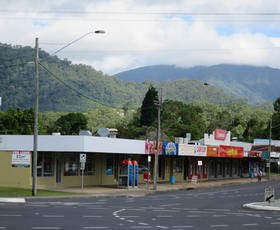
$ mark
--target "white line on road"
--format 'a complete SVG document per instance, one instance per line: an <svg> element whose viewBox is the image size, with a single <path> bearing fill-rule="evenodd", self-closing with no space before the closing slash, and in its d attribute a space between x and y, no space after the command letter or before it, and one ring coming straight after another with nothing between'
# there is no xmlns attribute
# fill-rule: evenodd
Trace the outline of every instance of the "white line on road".
<svg viewBox="0 0 280 230"><path fill-rule="evenodd" d="M168 227L164 226L155 226L158 228L164 229L168 229Z"/></svg>
<svg viewBox="0 0 280 230"><path fill-rule="evenodd" d="M275 225L276 225L280 224L280 222L274 222L270 224Z"/></svg>
<svg viewBox="0 0 280 230"><path fill-rule="evenodd" d="M64 216L62 215L43 215L43 217L48 218L64 218Z"/></svg>
<svg viewBox="0 0 280 230"><path fill-rule="evenodd" d="M127 220L127 222L134 223L136 221L132 220Z"/></svg>
<svg viewBox="0 0 280 230"><path fill-rule="evenodd" d="M209 226L214 228L217 227L228 227L230 225L211 225Z"/></svg>
<svg viewBox="0 0 280 230"><path fill-rule="evenodd" d="M149 227L149 229L154 227L150 226L130 226L130 228L135 229L148 229Z"/></svg>
<svg viewBox="0 0 280 230"><path fill-rule="evenodd" d="M242 224L242 226L256 226L260 224L257 223L253 223L249 224Z"/></svg>
<svg viewBox="0 0 280 230"><path fill-rule="evenodd" d="M165 216L161 215L163 216L155 216L158 218L171 218L174 217L169 215L168 217L167 215Z"/></svg>
<svg viewBox="0 0 280 230"><path fill-rule="evenodd" d="M124 218L139 218L141 216L121 216Z"/></svg>
<svg viewBox="0 0 280 230"><path fill-rule="evenodd" d="M32 227L32 229L39 230L53 230L60 229L60 227Z"/></svg>
<svg viewBox="0 0 280 230"><path fill-rule="evenodd" d="M199 215L188 215L185 217L192 218L196 218L201 216Z"/></svg>
<svg viewBox="0 0 280 230"><path fill-rule="evenodd" d="M19 217L23 215L17 214L0 214L0 217Z"/></svg>
<svg viewBox="0 0 280 230"><path fill-rule="evenodd" d="M103 218L105 216L83 216L83 218Z"/></svg>
<svg viewBox="0 0 280 230"><path fill-rule="evenodd" d="M0 229L6 229L6 227L0 227Z"/></svg>
<svg viewBox="0 0 280 230"><path fill-rule="evenodd" d="M149 224L141 222L137 224L141 225L145 225L145 226L149 225Z"/></svg>
<svg viewBox="0 0 280 230"><path fill-rule="evenodd" d="M193 228L193 226L189 226L191 225L187 226L173 226L173 228L180 228L178 229L185 228Z"/></svg>
<svg viewBox="0 0 280 230"><path fill-rule="evenodd" d="M83 227L83 229L108 229L108 227L106 226L91 226L87 227Z"/></svg>
<svg viewBox="0 0 280 230"><path fill-rule="evenodd" d="M216 214L218 215L213 215L213 217L222 217L227 216L222 214Z"/></svg>

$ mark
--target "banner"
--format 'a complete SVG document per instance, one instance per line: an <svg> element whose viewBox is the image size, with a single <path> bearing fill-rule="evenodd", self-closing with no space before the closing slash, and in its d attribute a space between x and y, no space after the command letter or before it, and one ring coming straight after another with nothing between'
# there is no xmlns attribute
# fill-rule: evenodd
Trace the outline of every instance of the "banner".
<svg viewBox="0 0 280 230"><path fill-rule="evenodd" d="M219 157L219 147L217 146L207 146L207 157Z"/></svg>
<svg viewBox="0 0 280 230"><path fill-rule="evenodd" d="M172 142L166 142L162 143L162 151L163 149L162 154L165 155L178 155L178 144L176 144Z"/></svg>
<svg viewBox="0 0 280 230"><path fill-rule="evenodd" d="M207 146L200 145L196 145L195 148L195 156L199 156L206 157L207 153Z"/></svg>
<svg viewBox="0 0 280 230"><path fill-rule="evenodd" d="M214 134L215 139L218 140L225 140L227 135L227 131L225 130L219 129L215 129Z"/></svg>
<svg viewBox="0 0 280 230"><path fill-rule="evenodd" d="M262 158L262 152L250 151L248 153L248 157L253 158L251 157L256 158Z"/></svg>
<svg viewBox="0 0 280 230"><path fill-rule="evenodd" d="M243 147L228 146L220 145L219 152L220 157L224 157L237 158L243 158L244 156L244 151Z"/></svg>
<svg viewBox="0 0 280 230"><path fill-rule="evenodd" d="M153 155L156 154L157 150L156 142L151 141L147 140L146 139L145 146L145 154L146 154L150 155L149 154ZM159 146L159 155L163 154L162 153L162 144L160 141Z"/></svg>
<svg viewBox="0 0 280 230"><path fill-rule="evenodd" d="M195 152L194 145L183 144L179 144L179 155L184 156L195 156Z"/></svg>

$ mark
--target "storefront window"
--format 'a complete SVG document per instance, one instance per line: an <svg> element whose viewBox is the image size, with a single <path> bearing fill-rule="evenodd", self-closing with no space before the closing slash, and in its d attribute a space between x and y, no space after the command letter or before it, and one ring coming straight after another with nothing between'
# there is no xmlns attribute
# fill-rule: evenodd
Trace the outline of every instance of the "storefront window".
<svg viewBox="0 0 280 230"><path fill-rule="evenodd" d="M182 164L183 166L182 161L182 159L180 158L176 158L178 159L173 159L173 169L174 173L182 173L183 169Z"/></svg>
<svg viewBox="0 0 280 230"><path fill-rule="evenodd" d="M77 176L78 174L78 161L77 157L78 155L74 153L67 153L66 155L65 153L64 164L64 176Z"/></svg>
<svg viewBox="0 0 280 230"><path fill-rule="evenodd" d="M40 152L38 153L37 164L37 176L40 177L44 177L53 176L54 161L53 160L53 153L44 153Z"/></svg>
<svg viewBox="0 0 280 230"><path fill-rule="evenodd" d="M114 155L110 154L108 156L107 154L106 167L106 175L113 175L113 156Z"/></svg>
<svg viewBox="0 0 280 230"><path fill-rule="evenodd" d="M94 156L90 154L87 154L85 166L84 173L84 175L95 175L95 165ZM80 170L80 175L82 174Z"/></svg>

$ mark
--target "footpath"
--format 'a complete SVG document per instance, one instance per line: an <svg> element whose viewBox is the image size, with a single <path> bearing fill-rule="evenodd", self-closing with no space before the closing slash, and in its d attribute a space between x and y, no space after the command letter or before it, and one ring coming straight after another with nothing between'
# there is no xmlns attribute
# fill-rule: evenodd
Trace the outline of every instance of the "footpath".
<svg viewBox="0 0 280 230"><path fill-rule="evenodd" d="M126 189L128 188L120 188L116 186L103 186L85 187L82 189L81 187L65 188L60 188L50 189L53 191L59 191L72 193L71 196L65 196L63 197L59 196L59 198L72 197L142 197L148 195L157 193L174 191L179 190L189 190L202 188L217 187L232 185L244 184L253 183L258 183L257 178L238 178L232 179L211 180L200 182L193 184L189 182L187 183L177 183L173 184L167 183L157 183L157 192L153 188L153 183L145 184L141 184L136 188ZM276 200L273 202L261 202L246 204L243 205L244 208L249 208L259 210L267 210L280 211L280 200ZM25 203L25 198L0 198L0 203ZM34 197L38 199L51 198L49 197ZM264 177L261 181L267 181ZM33 197L28 197L31 201ZM78 195L73 195L74 192ZM279 178L276 179L279 181Z"/></svg>

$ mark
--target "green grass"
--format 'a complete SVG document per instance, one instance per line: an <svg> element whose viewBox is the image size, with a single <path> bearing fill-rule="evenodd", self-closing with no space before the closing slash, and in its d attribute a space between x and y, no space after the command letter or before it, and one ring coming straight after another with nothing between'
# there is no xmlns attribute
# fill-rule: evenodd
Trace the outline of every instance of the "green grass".
<svg viewBox="0 0 280 230"><path fill-rule="evenodd" d="M32 190L30 189L15 188L5 187L0 187L0 197L28 197L32 196ZM37 190L37 196L67 196L76 195L79 193L72 193L62 192L43 190Z"/></svg>

